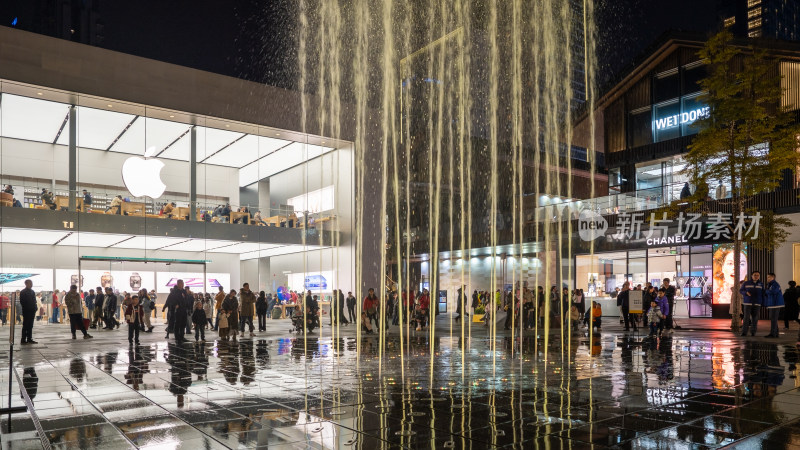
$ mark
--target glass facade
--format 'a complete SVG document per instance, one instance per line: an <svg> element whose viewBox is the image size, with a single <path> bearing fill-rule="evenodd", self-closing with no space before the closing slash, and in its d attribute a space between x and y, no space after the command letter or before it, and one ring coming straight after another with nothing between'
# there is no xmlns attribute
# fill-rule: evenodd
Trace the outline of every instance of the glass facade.
<svg viewBox="0 0 800 450"><path fill-rule="evenodd" d="M3 186L0 239L0 276L8 280L0 289L13 295L27 277L35 281L33 289L44 292L43 307L50 292L68 290L70 284L80 284L84 291L106 285L124 293L142 289L155 290L161 302L176 278L191 280L196 291L216 293L219 287L239 289L245 281L255 290L276 293L279 288L303 291L306 275L325 274L328 282L314 284L323 300L336 287L347 291L354 283L350 245L352 234L353 164L351 143L218 118L0 81L0 182Z"/></svg>
<svg viewBox="0 0 800 450"><path fill-rule="evenodd" d="M648 282L655 286L659 286L664 278L669 278L678 291L676 298L676 314L680 316L699 317L711 317L713 284L712 267L712 249L710 245L695 246L664 247L615 252L597 253L593 255L579 255L575 257L576 269L576 288L584 290L587 296L601 303L604 309L609 306L615 307L615 300L610 296L617 288L621 289L625 281L631 282L632 287L645 286Z"/></svg>

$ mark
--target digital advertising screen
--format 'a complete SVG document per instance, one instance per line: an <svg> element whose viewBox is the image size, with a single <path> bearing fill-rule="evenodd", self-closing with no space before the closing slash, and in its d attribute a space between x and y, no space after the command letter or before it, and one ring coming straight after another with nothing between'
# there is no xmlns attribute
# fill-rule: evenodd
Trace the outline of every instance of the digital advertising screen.
<svg viewBox="0 0 800 450"><path fill-rule="evenodd" d="M29 278L32 282L34 291L53 291L53 270L40 268L0 268L0 291L5 292L11 292L25 288L24 281Z"/></svg>
<svg viewBox="0 0 800 450"><path fill-rule="evenodd" d="M729 244L717 244L713 246L713 291L712 300L713 304L731 304L732 290L734 288L735 266L735 256L732 242ZM748 274L747 251L746 247L742 247L739 268L740 280L745 280Z"/></svg>
<svg viewBox="0 0 800 450"><path fill-rule="evenodd" d="M196 292L203 292L203 272L158 272L157 275L158 282L157 293L163 293L167 294L176 284L179 279L183 281L185 286ZM207 280L205 291L211 293L217 293L219 286L223 287L226 292L233 288L238 291L239 287L232 287L230 284L230 273L209 273L206 274Z"/></svg>
<svg viewBox="0 0 800 450"><path fill-rule="evenodd" d="M83 270L79 274L77 269L56 269L56 288L60 290L68 290L71 285L78 285L80 290L87 291L99 287L104 288L109 287L120 292L137 292L141 289L147 289L148 291L155 288L155 273L146 271L125 271Z"/></svg>

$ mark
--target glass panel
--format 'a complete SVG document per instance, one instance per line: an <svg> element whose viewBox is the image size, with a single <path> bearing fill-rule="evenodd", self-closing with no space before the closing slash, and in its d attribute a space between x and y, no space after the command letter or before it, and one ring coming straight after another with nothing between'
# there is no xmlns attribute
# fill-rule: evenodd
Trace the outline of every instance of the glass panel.
<svg viewBox="0 0 800 450"><path fill-rule="evenodd" d="M702 119L708 112L706 104L699 101L699 94L694 96L682 97L682 109L680 118L681 128L681 134L684 136L696 134L699 130L698 126L692 125L698 120Z"/></svg>
<svg viewBox="0 0 800 450"><path fill-rule="evenodd" d="M676 101L655 106L653 118L654 141L659 142L679 137L680 135L680 102Z"/></svg>
<svg viewBox="0 0 800 450"><path fill-rule="evenodd" d="M629 114L628 129L628 139L630 147L636 147L652 143L653 139L652 133L653 127L651 110Z"/></svg>
<svg viewBox="0 0 800 450"><path fill-rule="evenodd" d="M705 65L702 65L697 66L685 69L683 75L683 94L692 94L701 90L699 83L707 74Z"/></svg>
<svg viewBox="0 0 800 450"><path fill-rule="evenodd" d="M655 102L658 103L671 99L675 99L680 96L680 79L676 70L672 75L658 76L654 78L654 90Z"/></svg>

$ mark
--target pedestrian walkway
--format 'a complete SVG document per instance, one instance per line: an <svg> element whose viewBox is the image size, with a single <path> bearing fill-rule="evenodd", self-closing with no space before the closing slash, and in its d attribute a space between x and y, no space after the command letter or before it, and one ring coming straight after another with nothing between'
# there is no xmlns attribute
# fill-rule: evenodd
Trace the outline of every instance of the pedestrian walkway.
<svg viewBox="0 0 800 450"><path fill-rule="evenodd" d="M383 339L377 335L356 337L355 326L340 327L341 337L333 338L326 319L322 331L306 337L289 333L289 321L269 321L267 331L237 342L217 342L215 333L207 332L207 343L177 345L165 339L161 322L153 333L143 333L141 346L129 347L123 330L95 331L95 340L71 340L68 325L36 324L33 336L40 344L15 348L14 365L31 400L46 440L56 448L331 448L589 448L710 448L733 444L747 448L788 448L800 439L800 382L797 377L796 327L777 340L739 337L723 330L720 321L707 321L704 327L685 327L656 340L609 325L591 338L581 331L562 343L560 333L552 333L546 349L543 337L526 332L521 342L500 329L495 339L479 324L462 340L460 324L451 328L449 315L437 318L432 348L428 330L401 337L396 327ZM0 417L1 448L42 448L34 417L25 412ZM0 386L8 387L8 348L0 354ZM22 405L17 382L11 379L11 405ZM1 390L0 405L8 406L8 389ZM7 337L8 327L2 327L0 339Z"/></svg>

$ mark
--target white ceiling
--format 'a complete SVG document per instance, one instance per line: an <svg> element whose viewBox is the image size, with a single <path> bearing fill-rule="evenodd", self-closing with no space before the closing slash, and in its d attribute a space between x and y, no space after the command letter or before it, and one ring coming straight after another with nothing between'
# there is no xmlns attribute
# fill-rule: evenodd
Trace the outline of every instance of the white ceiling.
<svg viewBox="0 0 800 450"><path fill-rule="evenodd" d="M191 148L190 125L109 110L77 106L78 147L142 155L147 148L155 147L155 156L189 162ZM245 186L328 152L333 148L222 129L196 126L198 162L241 169L240 185ZM0 131L3 137L67 145L69 141L69 130L66 125L59 136L59 132L69 112L68 104L4 93L0 97Z"/></svg>
<svg viewBox="0 0 800 450"><path fill-rule="evenodd" d="M324 248L319 246L286 245L196 238L190 238L159 236L137 236L126 234L96 233L10 228L6 227L0 230L0 243L91 247L98 248L153 250L192 252L204 252L238 254L241 260L280 255Z"/></svg>

